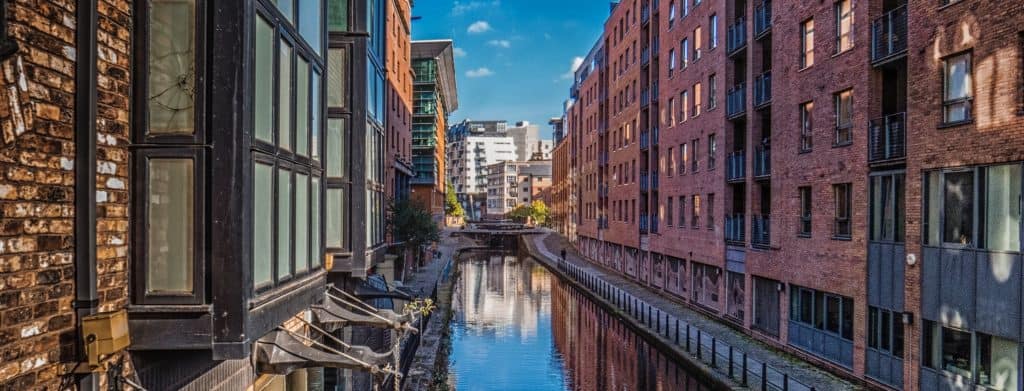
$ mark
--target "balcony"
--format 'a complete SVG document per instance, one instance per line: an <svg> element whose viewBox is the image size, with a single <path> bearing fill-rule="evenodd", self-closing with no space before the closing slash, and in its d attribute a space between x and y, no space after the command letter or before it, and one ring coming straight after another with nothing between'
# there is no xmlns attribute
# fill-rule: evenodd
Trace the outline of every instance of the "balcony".
<svg viewBox="0 0 1024 391"><path fill-rule="evenodd" d="M765 179L771 177L771 155L770 148L763 146L756 147L753 165L754 167L754 177L757 179Z"/></svg>
<svg viewBox="0 0 1024 391"><path fill-rule="evenodd" d="M648 216L642 213L639 217L639 230L641 234L647 234L648 232Z"/></svg>
<svg viewBox="0 0 1024 391"><path fill-rule="evenodd" d="M651 190L657 192L659 189L659 176L657 172L652 172L651 175Z"/></svg>
<svg viewBox="0 0 1024 391"><path fill-rule="evenodd" d="M641 91L640 104L641 108L647 108L650 104L651 101L650 96L650 91L646 89Z"/></svg>
<svg viewBox="0 0 1024 391"><path fill-rule="evenodd" d="M874 163L906 158L906 146L905 142L906 132L906 112L900 112L871 120L869 124L869 162Z"/></svg>
<svg viewBox="0 0 1024 391"><path fill-rule="evenodd" d="M741 150L728 154L727 159L727 169L726 178L727 182L741 182L745 180L745 151Z"/></svg>
<svg viewBox="0 0 1024 391"><path fill-rule="evenodd" d="M877 65L905 55L907 48L907 6L904 5L887 12L872 22L871 63Z"/></svg>
<svg viewBox="0 0 1024 391"><path fill-rule="evenodd" d="M764 1L755 6L754 15L754 35L756 39L764 36L770 31L772 26L771 23L772 14L771 7L771 1Z"/></svg>
<svg viewBox="0 0 1024 391"><path fill-rule="evenodd" d="M603 152L599 154L598 159L598 164L602 166L607 165L609 162L609 158L607 152Z"/></svg>
<svg viewBox="0 0 1024 391"><path fill-rule="evenodd" d="M772 98L772 94L771 71L767 71L755 77L753 92L753 106L756 108L762 107L770 103Z"/></svg>
<svg viewBox="0 0 1024 391"><path fill-rule="evenodd" d="M641 23L643 24L647 24L650 20L651 13L650 11L650 7L645 5L641 10Z"/></svg>
<svg viewBox="0 0 1024 391"><path fill-rule="evenodd" d="M745 100L746 96L745 83L740 83L731 88L727 93L726 100L726 116L731 119L739 117L745 114L746 108L746 104Z"/></svg>
<svg viewBox="0 0 1024 391"><path fill-rule="evenodd" d="M659 136L660 132L658 127L655 126L650 132L651 136L651 145L654 146L658 146L659 144Z"/></svg>
<svg viewBox="0 0 1024 391"><path fill-rule="evenodd" d="M647 172L642 172L641 171L639 184L641 192L648 192L649 190L650 185L649 180L649 176Z"/></svg>
<svg viewBox="0 0 1024 391"><path fill-rule="evenodd" d="M746 47L747 40L746 31L745 18L741 16L737 18L735 23L729 27L727 33L726 51L729 56L737 53Z"/></svg>
<svg viewBox="0 0 1024 391"><path fill-rule="evenodd" d="M659 40L656 35L652 40L651 43L651 47L653 55L653 58L657 58L659 55Z"/></svg>
<svg viewBox="0 0 1024 391"><path fill-rule="evenodd" d="M601 184L598 189L598 196L601 198L607 198L609 190L608 189L608 185L606 184Z"/></svg>
<svg viewBox="0 0 1024 391"><path fill-rule="evenodd" d="M640 148L641 150L645 150L649 148L650 146L650 133L645 131L646 132L641 132L640 137Z"/></svg>
<svg viewBox="0 0 1024 391"><path fill-rule="evenodd" d="M650 232L654 233L658 233L659 219L657 214L652 214L650 220L651 224L650 225Z"/></svg>
<svg viewBox="0 0 1024 391"><path fill-rule="evenodd" d="M745 216L742 214L732 214L725 217L725 240L728 242L741 243L745 242Z"/></svg>
<svg viewBox="0 0 1024 391"><path fill-rule="evenodd" d="M641 60L641 65L647 66L650 62L651 56L651 52L649 48L644 48L646 49L643 49L640 56Z"/></svg>
<svg viewBox="0 0 1024 391"><path fill-rule="evenodd" d="M754 215L751 222L752 226L752 244L757 247L762 247L766 248L770 246L770 217L767 215Z"/></svg>

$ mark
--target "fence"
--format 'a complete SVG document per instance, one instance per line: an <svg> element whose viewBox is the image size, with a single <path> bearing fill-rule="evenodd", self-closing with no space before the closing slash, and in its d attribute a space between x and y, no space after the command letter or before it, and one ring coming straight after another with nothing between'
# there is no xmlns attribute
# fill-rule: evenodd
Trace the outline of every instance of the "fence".
<svg viewBox="0 0 1024 391"><path fill-rule="evenodd" d="M744 387L760 391L817 391L814 387L793 379L788 374L773 367L765 362L748 357L747 353L723 341L684 320L669 314L620 288L601 279L580 266L558 259L558 268L596 294L660 336L666 338L677 347L684 349L688 354Z"/></svg>

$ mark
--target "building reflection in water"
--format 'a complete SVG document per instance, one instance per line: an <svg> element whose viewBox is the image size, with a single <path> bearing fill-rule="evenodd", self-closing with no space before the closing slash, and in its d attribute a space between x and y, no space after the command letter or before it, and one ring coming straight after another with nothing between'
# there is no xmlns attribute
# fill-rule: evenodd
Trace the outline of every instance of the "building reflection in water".
<svg viewBox="0 0 1024 391"><path fill-rule="evenodd" d="M559 280L530 258L480 253L459 264L461 275L454 293L455 316L452 325L451 379L458 390L578 390L582 391L625 390L708 390L613 316L575 289Z"/></svg>

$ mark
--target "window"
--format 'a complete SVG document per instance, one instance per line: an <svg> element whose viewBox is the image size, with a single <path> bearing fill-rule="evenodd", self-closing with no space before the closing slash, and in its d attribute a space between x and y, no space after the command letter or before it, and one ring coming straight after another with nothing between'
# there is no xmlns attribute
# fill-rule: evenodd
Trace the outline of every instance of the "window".
<svg viewBox="0 0 1024 391"><path fill-rule="evenodd" d="M715 198L715 193L711 193L707 195L707 212L708 210L707 217L707 228L710 230L714 230L714 226L715 220L714 218L715 214L714 204Z"/></svg>
<svg viewBox="0 0 1024 391"><path fill-rule="evenodd" d="M708 77L708 110L711 110L717 107L717 87L716 76L717 75L713 74Z"/></svg>
<svg viewBox="0 0 1024 391"><path fill-rule="evenodd" d="M972 93L971 56L969 52L945 58L944 63L944 86L943 119L945 123L956 123L970 121L972 117L971 106Z"/></svg>
<svg viewBox="0 0 1024 391"><path fill-rule="evenodd" d="M692 115L694 117L700 115L702 107L701 83L698 82L693 86L694 96Z"/></svg>
<svg viewBox="0 0 1024 391"><path fill-rule="evenodd" d="M673 203L673 197L669 196L667 200L667 217L665 221L667 226L672 226L674 221L673 210L674 212Z"/></svg>
<svg viewBox="0 0 1024 391"><path fill-rule="evenodd" d="M853 48L853 37L852 33L854 20L853 15L852 0L840 0L835 3L836 33L836 52L840 53Z"/></svg>
<svg viewBox="0 0 1024 391"><path fill-rule="evenodd" d="M687 145L688 144L684 143L679 145L680 156L679 175L685 174L687 167L688 162Z"/></svg>
<svg viewBox="0 0 1024 391"><path fill-rule="evenodd" d="M692 228L696 229L699 228L699 222L701 211L701 199L700 195L692 195L692 216L691 220Z"/></svg>
<svg viewBox="0 0 1024 391"><path fill-rule="evenodd" d="M969 381L975 379L972 383L984 385L989 389L1000 390L1009 390L1016 389L1017 369L1019 367L1018 346L1016 342L978 332L972 332L943 326L933 321L925 320L923 326L922 366L961 376Z"/></svg>
<svg viewBox="0 0 1024 391"><path fill-rule="evenodd" d="M678 226L681 228L685 227L686 217L686 196L678 196L679 215L679 219Z"/></svg>
<svg viewBox="0 0 1024 391"><path fill-rule="evenodd" d="M1021 199L1021 177L1022 171L1020 163L967 169L927 172L925 179L926 196L925 203L925 240L927 244L936 245L943 243L958 245L967 245L999 251L1020 251Z"/></svg>
<svg viewBox="0 0 1024 391"><path fill-rule="evenodd" d="M668 160L669 166L666 174L670 177L675 174L676 168L676 155L674 154L674 150L671 146L668 150Z"/></svg>
<svg viewBox="0 0 1024 391"><path fill-rule="evenodd" d="M902 316L900 313L880 308L869 306L868 321L868 347L876 350L899 358L903 358L904 349L904 334Z"/></svg>
<svg viewBox="0 0 1024 391"><path fill-rule="evenodd" d="M853 123L853 99L852 90L845 90L834 95L835 106L836 126L834 145L845 145L852 143L852 136L851 132Z"/></svg>
<svg viewBox="0 0 1024 391"><path fill-rule="evenodd" d="M801 67L806 68L812 66L814 63L814 23L813 19L809 19L801 24Z"/></svg>
<svg viewBox="0 0 1024 391"><path fill-rule="evenodd" d="M696 61L700 60L702 52L702 43L701 39L702 33L702 28L698 26L695 29L693 33L694 45L693 56L693 60Z"/></svg>
<svg viewBox="0 0 1024 391"><path fill-rule="evenodd" d="M804 236L810 236L812 227L812 198L811 187L801 187L798 189L800 200L800 226L799 235Z"/></svg>
<svg viewBox="0 0 1024 391"><path fill-rule="evenodd" d="M675 18L676 10L676 5L674 1L669 2L668 26L670 30L673 26ZM685 3L687 1L685 0L681 0Z"/></svg>
<svg viewBox="0 0 1024 391"><path fill-rule="evenodd" d="M691 143L692 149L691 153L692 161L692 166L691 171L695 172L699 169L698 154L698 146L699 140L695 139Z"/></svg>
<svg viewBox="0 0 1024 391"><path fill-rule="evenodd" d="M711 170L715 168L717 146L715 133L708 136L708 170Z"/></svg>
<svg viewBox="0 0 1024 391"><path fill-rule="evenodd" d="M802 287L791 285L790 290L790 321L794 322L832 334L849 341L853 339L853 321L854 305L852 299L834 294Z"/></svg>
<svg viewBox="0 0 1024 391"><path fill-rule="evenodd" d="M719 35L718 18L716 14L712 14L709 19L709 41L710 49L717 48Z"/></svg>
<svg viewBox="0 0 1024 391"><path fill-rule="evenodd" d="M850 219L851 207L851 183L833 185L833 189L835 202L835 207L834 228L833 235L837 237L848 238L851 236L851 223Z"/></svg>
<svg viewBox="0 0 1024 391"><path fill-rule="evenodd" d="M813 102L808 102L801 104L800 109L801 126L800 141L800 152L810 152L813 146L812 142L813 126Z"/></svg>
<svg viewBox="0 0 1024 391"><path fill-rule="evenodd" d="M689 40L684 38L680 44L680 69L685 68L689 65L690 53Z"/></svg>
<svg viewBox="0 0 1024 391"><path fill-rule="evenodd" d="M873 175L870 180L870 239L877 241L889 241L902 242L904 238L904 173Z"/></svg>
<svg viewBox="0 0 1024 391"><path fill-rule="evenodd" d="M685 90L680 93L680 122L684 122L688 119L689 105L689 100L688 91Z"/></svg>
<svg viewBox="0 0 1024 391"><path fill-rule="evenodd" d="M672 77L673 72L675 68L676 64L675 50L674 49L670 49L669 56L669 62L668 77Z"/></svg>

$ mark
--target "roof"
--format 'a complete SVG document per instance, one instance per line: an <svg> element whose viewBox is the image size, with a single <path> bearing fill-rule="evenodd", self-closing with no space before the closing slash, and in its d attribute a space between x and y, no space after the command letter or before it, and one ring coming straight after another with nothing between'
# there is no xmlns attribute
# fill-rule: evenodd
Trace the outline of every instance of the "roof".
<svg viewBox="0 0 1024 391"><path fill-rule="evenodd" d="M436 59L438 67L438 83L439 91L448 113L458 110L459 104L457 94L456 73L455 75L453 48L453 41L450 39L442 40L424 40L412 41L411 52L412 59Z"/></svg>

